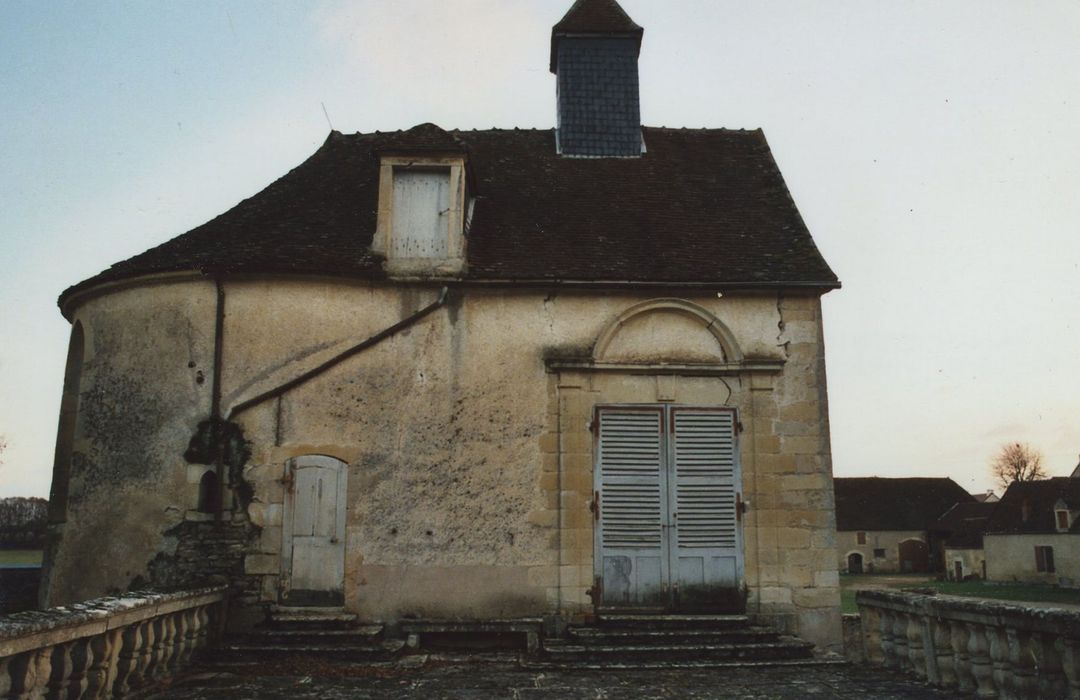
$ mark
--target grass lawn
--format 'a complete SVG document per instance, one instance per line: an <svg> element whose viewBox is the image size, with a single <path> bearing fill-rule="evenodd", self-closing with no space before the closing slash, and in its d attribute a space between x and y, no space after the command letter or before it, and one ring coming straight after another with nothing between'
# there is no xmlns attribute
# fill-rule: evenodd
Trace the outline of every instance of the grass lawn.
<svg viewBox="0 0 1080 700"><path fill-rule="evenodd" d="M42 559L42 552L39 550L0 550L0 568L14 566L40 566Z"/></svg>
<svg viewBox="0 0 1080 700"><path fill-rule="evenodd" d="M840 575L842 612L846 613L858 612L855 602L855 591L864 588L904 588L909 587L932 588L942 594L1002 600L1080 605L1080 590L1038 584L1020 583L1001 583L978 581L955 582L938 580L927 575L842 575Z"/></svg>

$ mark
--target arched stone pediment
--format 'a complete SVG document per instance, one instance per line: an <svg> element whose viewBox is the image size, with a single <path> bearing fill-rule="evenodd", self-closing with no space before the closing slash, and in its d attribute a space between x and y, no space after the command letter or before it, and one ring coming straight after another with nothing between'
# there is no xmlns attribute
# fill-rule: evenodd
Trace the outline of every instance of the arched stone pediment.
<svg viewBox="0 0 1080 700"><path fill-rule="evenodd" d="M592 359L597 362L654 363L660 362L704 364L742 363L743 355L731 331L714 315L702 307L689 301L674 298L650 300L630 307L605 327L594 345Z"/></svg>

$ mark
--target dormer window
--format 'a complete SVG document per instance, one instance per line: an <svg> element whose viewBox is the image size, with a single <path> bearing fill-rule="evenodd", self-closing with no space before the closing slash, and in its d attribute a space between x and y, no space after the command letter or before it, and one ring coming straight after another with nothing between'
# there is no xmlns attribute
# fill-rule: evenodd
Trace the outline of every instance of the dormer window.
<svg viewBox="0 0 1080 700"><path fill-rule="evenodd" d="M445 259L449 252L451 199L450 188L450 168L420 169L401 167L393 170L392 230L390 244L390 257L397 259Z"/></svg>
<svg viewBox="0 0 1080 700"><path fill-rule="evenodd" d="M1062 532L1070 530L1070 515L1068 510L1056 510L1055 513L1057 530Z"/></svg>
<svg viewBox="0 0 1080 700"><path fill-rule="evenodd" d="M465 231L469 202L466 152L462 143L451 134L432 124L424 124L402 133L389 135L384 143L377 148L380 158L379 205L377 230L372 246L373 251L386 257L385 269L389 275L397 277L456 277L465 270Z"/></svg>

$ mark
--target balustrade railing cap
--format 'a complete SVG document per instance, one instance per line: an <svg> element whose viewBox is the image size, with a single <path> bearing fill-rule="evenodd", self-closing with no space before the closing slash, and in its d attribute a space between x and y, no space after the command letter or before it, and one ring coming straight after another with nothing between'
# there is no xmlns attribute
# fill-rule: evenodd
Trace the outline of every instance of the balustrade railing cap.
<svg viewBox="0 0 1080 700"><path fill-rule="evenodd" d="M932 596L891 590L867 589L856 592L856 604L861 608L878 608L900 613L925 615L937 618L1000 627L1051 633L1080 640L1080 610L1048 607L1037 607L1025 605L1021 602L1003 602L992 600L943 595Z"/></svg>
<svg viewBox="0 0 1080 700"><path fill-rule="evenodd" d="M42 611L27 611L0 616L0 640L12 639L26 635L67 627L71 627L104 619L116 614L141 608L217 594L226 594L226 585L169 592L137 591L118 596L107 596Z"/></svg>

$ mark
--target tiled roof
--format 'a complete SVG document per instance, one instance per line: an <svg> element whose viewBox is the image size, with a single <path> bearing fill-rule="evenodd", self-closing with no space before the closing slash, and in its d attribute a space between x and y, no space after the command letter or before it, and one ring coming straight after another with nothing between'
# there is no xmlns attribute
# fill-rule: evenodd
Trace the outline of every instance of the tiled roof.
<svg viewBox="0 0 1080 700"><path fill-rule="evenodd" d="M936 521L930 529L945 535L945 547L958 548L982 548L983 542L982 537L989 519L998 503L994 502L986 502L957 503Z"/></svg>
<svg viewBox="0 0 1080 700"><path fill-rule="evenodd" d="M728 288L741 286L834 288L840 283L817 249L792 200L761 131L643 129L648 153L637 159L575 159L556 156L553 130L442 131L465 146L478 197L467 242L467 280L572 281L672 285L701 283ZM383 278L382 260L369 251L376 225L379 151L397 146L410 132L343 135L334 131L313 156L267 188L204 225L114 266L66 291L61 297L100 283L171 271L288 273ZM444 137L424 127L422 135Z"/></svg>
<svg viewBox="0 0 1080 700"><path fill-rule="evenodd" d="M381 140L376 150L381 153L405 152L412 153L462 153L467 150L464 143L457 136L431 123L424 123L404 131L391 133Z"/></svg>
<svg viewBox="0 0 1080 700"><path fill-rule="evenodd" d="M1057 532L1054 510L1057 502L1061 499L1071 510L1080 510L1080 479L1068 477L1055 477L1046 480L1030 481L1016 481L1011 484L998 504L987 526L986 532L996 534L1044 534ZM1080 533L1080 517L1069 532ZM1026 509L1028 518L1023 517Z"/></svg>
<svg viewBox="0 0 1080 700"><path fill-rule="evenodd" d="M834 478L836 505L837 529L841 531L913 531L928 530L935 521L956 504L974 502L974 498L950 478Z"/></svg>

